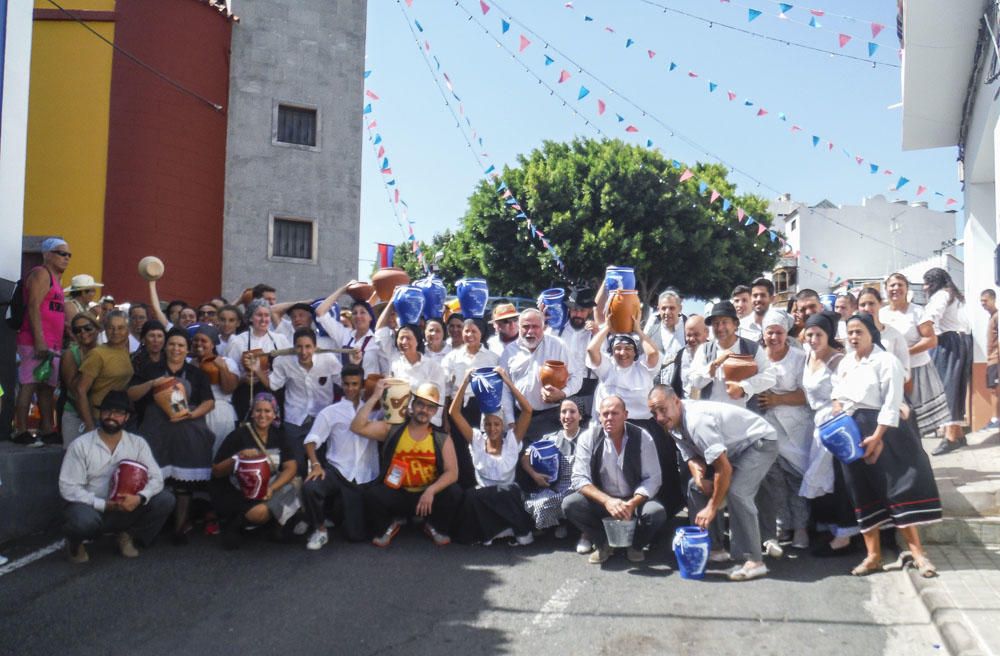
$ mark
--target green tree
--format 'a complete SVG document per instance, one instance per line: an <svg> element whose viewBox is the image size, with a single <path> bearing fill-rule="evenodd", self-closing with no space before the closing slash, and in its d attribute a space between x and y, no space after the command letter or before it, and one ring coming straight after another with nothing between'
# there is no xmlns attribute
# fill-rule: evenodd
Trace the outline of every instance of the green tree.
<svg viewBox="0 0 1000 656"><path fill-rule="evenodd" d="M544 247L497 192L495 183L483 180L470 196L468 208L457 230L436 235L423 249L427 259L443 252L437 268L450 287L462 275L487 278L493 294L533 296L544 287L572 284L599 285L608 264L634 266L638 290L645 303L655 303L656 294L669 285L684 295L703 298L726 297L735 285L748 282L773 266L780 248L779 243L738 222L736 207L770 225L766 199L751 195L737 195L724 166L702 163L691 168L696 177L681 184L679 170L659 152L613 140L578 139L568 143L544 142L541 148L518 158L519 167L504 169L502 177L534 224L547 236L566 266L562 272ZM397 248L397 265L421 275L408 243ZM699 192L699 181L703 181L733 203L725 213L720 199L713 204Z"/></svg>

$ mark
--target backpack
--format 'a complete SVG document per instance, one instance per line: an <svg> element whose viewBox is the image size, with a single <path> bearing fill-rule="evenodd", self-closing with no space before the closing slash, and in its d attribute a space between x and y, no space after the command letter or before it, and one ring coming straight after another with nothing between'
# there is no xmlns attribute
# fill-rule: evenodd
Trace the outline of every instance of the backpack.
<svg viewBox="0 0 1000 656"><path fill-rule="evenodd" d="M25 278L20 278L16 284L4 315L4 320L9 328L14 331L19 331L23 325L26 314L25 291ZM49 277L50 289L53 285L51 273Z"/></svg>
<svg viewBox="0 0 1000 656"><path fill-rule="evenodd" d="M559 479L559 457L561 453L555 443L555 442L549 439L543 439L535 442L530 445L527 450L529 458L529 463L536 472L545 476L549 483L553 483Z"/></svg>

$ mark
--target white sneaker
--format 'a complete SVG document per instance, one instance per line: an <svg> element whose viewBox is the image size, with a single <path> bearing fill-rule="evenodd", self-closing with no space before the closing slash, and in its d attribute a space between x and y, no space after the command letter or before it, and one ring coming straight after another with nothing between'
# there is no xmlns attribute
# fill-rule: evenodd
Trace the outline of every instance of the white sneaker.
<svg viewBox="0 0 1000 656"><path fill-rule="evenodd" d="M781 558L784 552L777 539L767 539L763 545L763 554L772 558Z"/></svg>
<svg viewBox="0 0 1000 656"><path fill-rule="evenodd" d="M731 556L729 552L723 549L718 549L714 550L711 550L708 558L709 562L718 563L727 562L731 560Z"/></svg>
<svg viewBox="0 0 1000 656"><path fill-rule="evenodd" d="M576 552L582 555L590 553L594 549L593 545L590 540L585 537L581 537L576 546Z"/></svg>
<svg viewBox="0 0 1000 656"><path fill-rule="evenodd" d="M328 532L316 530L312 533L307 542L306 547L309 550L319 550L329 541Z"/></svg>
<svg viewBox="0 0 1000 656"><path fill-rule="evenodd" d="M526 546L532 544L534 541L534 537L532 533L528 532L527 534L520 536L515 536L514 544L518 546Z"/></svg>
<svg viewBox="0 0 1000 656"><path fill-rule="evenodd" d="M556 539L564 539L567 537L568 533L566 526L562 525L558 525L554 530L553 534Z"/></svg>

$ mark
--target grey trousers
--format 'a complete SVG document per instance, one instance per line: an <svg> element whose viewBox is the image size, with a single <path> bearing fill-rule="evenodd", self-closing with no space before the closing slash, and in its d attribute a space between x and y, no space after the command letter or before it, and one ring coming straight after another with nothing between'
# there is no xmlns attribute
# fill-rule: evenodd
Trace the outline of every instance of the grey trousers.
<svg viewBox="0 0 1000 656"><path fill-rule="evenodd" d="M731 553L734 559L757 561L761 559L762 543L756 498L764 479L778 455L777 441L762 439L729 461L733 469L732 479L724 502L729 511L731 531ZM691 519L707 505L709 499L697 487L692 479L688 486L688 506ZM709 528L713 549L723 548L723 516L721 510Z"/></svg>
<svg viewBox="0 0 1000 656"><path fill-rule="evenodd" d="M563 499L562 506L566 518L581 531L584 536L596 546L608 545L602 519L610 516L604 506L589 499L577 491ZM637 511L638 521L632 547L640 549L648 545L665 524L667 520L667 513L663 506L655 500L647 500Z"/></svg>
<svg viewBox="0 0 1000 656"><path fill-rule="evenodd" d="M807 528L810 515L808 501L798 493L802 483L802 477L789 462L779 455L776 461L770 468L762 483L757 496L757 503L760 523L761 537L763 541L778 538L778 531L783 531Z"/></svg>
<svg viewBox="0 0 1000 656"><path fill-rule="evenodd" d="M131 512L110 511L102 513L90 506L80 503L69 503L65 505L63 532L69 541L78 543L84 540L96 538L102 534L126 532L143 545L151 544L160 531L175 505L175 497L169 490L165 489L149 500L147 504L141 505Z"/></svg>

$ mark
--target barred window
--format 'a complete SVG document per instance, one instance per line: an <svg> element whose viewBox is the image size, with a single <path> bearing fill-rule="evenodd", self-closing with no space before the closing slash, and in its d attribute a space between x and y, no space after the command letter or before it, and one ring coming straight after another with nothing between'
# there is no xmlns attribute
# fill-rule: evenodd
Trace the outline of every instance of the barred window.
<svg viewBox="0 0 1000 656"><path fill-rule="evenodd" d="M278 142L315 147L317 143L316 135L317 113L316 109L311 109L286 105L278 105L277 118L277 128L275 138Z"/></svg>
<svg viewBox="0 0 1000 656"><path fill-rule="evenodd" d="M282 218L274 217L273 222L273 229L271 243L271 256L275 257L305 260L312 260L314 256L314 229L315 225L313 221Z"/></svg>

